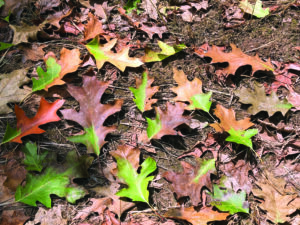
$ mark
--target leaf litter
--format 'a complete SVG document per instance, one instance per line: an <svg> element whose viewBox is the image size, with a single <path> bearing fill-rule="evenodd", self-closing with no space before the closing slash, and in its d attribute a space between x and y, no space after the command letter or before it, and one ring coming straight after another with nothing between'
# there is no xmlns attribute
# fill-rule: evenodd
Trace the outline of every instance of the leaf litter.
<svg viewBox="0 0 300 225"><path fill-rule="evenodd" d="M3 192L0 196L1 224L69 224L182 224L186 221L193 224L204 224L222 221L231 224L236 218L244 224L281 223L297 224L298 218L295 212L299 209L298 182L299 138L298 98L299 54L297 50L297 3L253 2L242 1L239 6L231 2L191 1L128 1L127 5L115 1L98 4L88 1L22 1L19 5L14 1L4 3L0 9L2 16L8 16L0 26L5 32L9 29L14 35L9 38L0 35L0 40L7 48L1 51L1 82L4 99L1 103L1 116L2 142L0 154L0 185ZM275 162L272 175L264 170L271 160ZM37 96L41 97L40 109L34 116ZM36 214L28 209L29 205L39 207ZM13 78L22 69L22 76L17 79ZM12 204L23 210L15 210ZM36 88L39 79L42 84ZM54 214L57 220L50 220ZM17 103L14 111L12 103Z"/></svg>

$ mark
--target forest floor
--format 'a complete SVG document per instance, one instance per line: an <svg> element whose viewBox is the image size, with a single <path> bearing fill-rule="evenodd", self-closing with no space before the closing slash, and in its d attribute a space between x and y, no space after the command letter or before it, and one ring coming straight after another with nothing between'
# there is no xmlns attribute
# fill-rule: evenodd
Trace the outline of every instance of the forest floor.
<svg viewBox="0 0 300 225"><path fill-rule="evenodd" d="M109 1L106 8L104 1L40 1L28 0L16 5L3 6L1 16L5 17L10 8L12 13L8 22L0 20L0 42L16 44L0 52L0 95L4 96L5 85L1 83L8 74L20 69L26 69L27 81L18 85L24 90L32 90L31 78L37 77L37 66L46 70L44 55L52 51L59 59L61 48L79 49L82 62L76 71L66 75L63 79L66 84L54 86L48 89L25 94L22 99L5 102L9 108L0 117L0 141L4 136L7 124L16 128L17 120L14 108L16 102L30 119L37 113L42 96L49 102L64 98L64 104L56 113L62 120L41 125L45 133L28 135L22 138L22 144L10 142L0 145L0 188L4 191L0 196L0 224L151 224L203 224L201 215L189 214L183 209L193 207L194 213L213 206L211 194L214 185L221 185L221 176L229 177L224 189L235 194L246 193L243 208L249 212L229 213L225 219L211 219L209 224L300 224L300 169L299 165L300 159L300 79L300 26L299 1L263 1L263 8L270 7L270 14L260 19L239 9L239 1L206 0L198 1L154 1L158 13L147 11L144 4L139 5L140 14L136 15L135 9L127 18L117 9L126 5L121 1ZM36 207L13 201L17 185L25 185L26 171L23 161L24 155L21 150L28 141L36 143L40 152L48 151L48 157L55 155L58 165L63 164L68 153L75 150L78 156L94 156L86 177L71 180L76 185L84 187L86 195L74 203L67 202L65 198L60 198L52 192L52 207L49 209L39 202ZM109 82L109 86L99 101L103 104L111 104L118 99L124 100L120 111L108 116L103 126L117 126L106 137L99 156L90 152L84 144L70 142L67 138L84 130L77 122L65 119L60 110L67 109L79 110L81 106L67 89L67 85L82 86L82 76L95 76L101 81ZM110 153L125 145L140 149L140 164L150 156L156 161L157 169L152 173L155 177L149 186L149 203L155 210L151 209L146 203L138 202L131 203L130 198L124 199L126 210L113 211L109 203L104 203L104 197L116 201L111 195L114 191L114 182L120 183L112 169L117 163ZM202 82L202 93L212 92L210 113L200 110L185 110L183 116L167 118L178 121L185 116L190 120L172 128L174 135L169 132L146 143L139 141L147 126L146 117L154 119L157 113L155 107L165 110L170 101L174 106L176 94L171 89L179 85L174 79L174 69L183 70L189 81L199 78ZM147 63L136 68L128 67L123 72L109 62L98 68L93 57L85 46L92 39L84 40L89 17L88 12L92 12L102 22L105 33L100 35L103 43L107 42L107 37L120 39L114 50L116 53L127 46L131 46L129 56L139 58L143 57L146 47L159 52L158 39L169 45L185 44L186 48L160 61ZM234 110L237 121L249 117L253 124L252 129L258 129L258 134L252 137L253 149L241 144L225 141L229 132L218 132L210 125L221 119L216 114L217 104ZM243 87L253 90L255 82L264 85L267 97L273 90L281 101L287 100L294 106L287 111L280 110L270 113L272 106L260 105L258 112L252 113L248 110L251 104L243 104L236 91ZM130 87L136 88L136 78L140 78L146 68L149 76L155 79L151 85L160 87L152 98L157 100L150 110L143 113L136 107ZM199 168L199 157L203 160L215 159L215 171L208 175L199 187L191 186L190 179ZM241 50L241 63L233 61L231 55L220 62L204 54L215 45L221 47L223 52L232 53L232 43ZM269 59L274 70L254 70L253 65L243 64L245 54L251 56L257 55L266 63ZM153 37L130 22L130 19L156 28ZM233 74L219 72L235 64L241 64ZM264 96L254 94L252 98L259 102ZM102 4L105 13L99 14L99 7L93 4ZM212 210L219 213L226 212L215 205ZM64 11L69 15L52 16ZM162 27L166 27L162 33L157 32ZM162 8L169 7L164 15ZM122 201L111 203L114 207ZM17 32L12 26L21 28ZM221 114L227 120L224 110ZM182 162L186 167L183 171ZM167 174L173 177L167 179Z"/></svg>

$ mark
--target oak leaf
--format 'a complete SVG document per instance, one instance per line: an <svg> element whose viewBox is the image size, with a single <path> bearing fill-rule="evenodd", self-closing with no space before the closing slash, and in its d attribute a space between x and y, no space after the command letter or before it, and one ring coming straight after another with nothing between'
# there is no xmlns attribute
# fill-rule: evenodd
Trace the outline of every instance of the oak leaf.
<svg viewBox="0 0 300 225"><path fill-rule="evenodd" d="M153 84L154 78L150 78L149 79L148 74L146 70L142 75L142 79L138 78L136 78L136 87L138 88L129 87L129 88L134 95L135 99L132 100L136 103L137 108L142 112L152 109L151 105L156 103L158 99L151 99L154 94L158 91L159 87L157 86L151 87L152 82Z"/></svg>
<svg viewBox="0 0 300 225"><path fill-rule="evenodd" d="M128 46L124 48L119 52L115 53L110 50L113 48L117 41L117 39L113 39L111 40L107 43L103 45L99 43L99 36L95 38L90 42L86 45L85 45L89 52L94 56L96 60L96 64L98 69L101 69L105 62L108 62L114 65L118 68L123 72L125 71L126 67L138 67L142 65L143 63L139 58L135 58L131 57L128 56L129 51L129 47Z"/></svg>
<svg viewBox="0 0 300 225"><path fill-rule="evenodd" d="M8 113L12 111L7 105L7 103L12 102L18 102L22 101L25 96L30 93L30 90L25 89L21 89L20 86L24 85L30 81L30 79L26 76L28 69L18 69L20 70L15 70L8 74L1 74L0 81L0 114L3 114Z"/></svg>
<svg viewBox="0 0 300 225"><path fill-rule="evenodd" d="M115 130L117 128L114 126L107 127L102 125L107 118L107 117L121 110L122 100L117 100L112 104L102 104L99 102L103 94L108 87L109 83L107 82L102 82L97 80L96 76L91 77L83 76L83 86L81 87L70 85L69 84L67 89L70 94L79 102L80 106L80 111L78 112L73 109L66 109L61 111L65 119L74 121L81 125L84 128L85 132L83 135L77 135L68 139L71 141L79 143L86 145L89 153L94 153L99 155L101 147L106 143L105 138L107 134Z"/></svg>
<svg viewBox="0 0 300 225"><path fill-rule="evenodd" d="M286 188L286 182L281 178L277 178L271 173L267 172L267 179L259 180L256 184L260 187L252 190L253 194L258 197L265 200L259 205L262 209L267 211L267 218L273 222L277 224L279 223L283 223L290 220L289 215L293 213L300 208L300 199L296 191L292 188Z"/></svg>
<svg viewBox="0 0 300 225"><path fill-rule="evenodd" d="M235 117L235 113L233 109L227 109L221 105L219 103L216 107L215 111L214 109L214 114L219 118L221 122L219 123L210 124L210 126L214 128L216 131L217 132L222 132L227 131L227 132L232 128L235 130L245 130L254 125L251 121L250 123L250 118L245 118L242 120L237 121Z"/></svg>
<svg viewBox="0 0 300 225"><path fill-rule="evenodd" d="M183 168L183 172L179 173L176 173L172 171L166 171L163 175L168 181L172 182L171 188L176 194L178 198L189 196L191 201L194 206L197 206L201 201L201 191L204 186L211 190L212 188L211 175L216 173L215 163L215 159L203 160L199 159L197 166L193 166L187 162L181 161L181 164Z"/></svg>
<svg viewBox="0 0 300 225"><path fill-rule="evenodd" d="M47 53L47 54L44 58L45 61L47 65L47 72L44 72L42 68L38 66L37 71L39 76L38 80L34 78L33 79L33 91L35 91L45 89L47 92L50 87L57 85L62 85L66 83L61 79L66 75L66 74L74 72L78 69L79 65L81 62L79 49L77 49L69 50L65 48L63 48L60 53L60 60L56 59L55 54L52 52Z"/></svg>
<svg viewBox="0 0 300 225"><path fill-rule="evenodd" d="M1 225L22 225L31 217L26 215L25 216L25 211L19 210L15 209L17 210L3 210L1 217L0 222Z"/></svg>
<svg viewBox="0 0 300 225"><path fill-rule="evenodd" d="M174 77L173 75L174 80L178 83L178 87L172 88L170 89L178 95L172 100L177 101L188 102L191 104L185 108L189 110L200 109L201 109L206 112L209 112L211 104L213 103L209 101L209 100L212 94L212 92L211 92L204 94L202 91L202 81L196 77L193 81L189 81L186 76L182 70L178 71L176 68L173 68Z"/></svg>
<svg viewBox="0 0 300 225"><path fill-rule="evenodd" d="M195 210L193 206L188 208L181 208L169 209L164 215L165 217L170 218L185 220L194 225L205 225L209 222L214 221L219 221L227 219L225 218L231 214L228 213L222 213L212 210L212 208L208 208L208 207L203 208L198 211Z"/></svg>
<svg viewBox="0 0 300 225"><path fill-rule="evenodd" d="M91 13L88 14L89 19L88 23L85 25L84 34L84 39L85 41L91 39L95 38L98 35L105 33L103 29L102 28L102 24L98 19L98 18Z"/></svg>
<svg viewBox="0 0 300 225"><path fill-rule="evenodd" d="M269 15L269 8L264 9L263 7L262 9L262 1L260 0L256 0L255 4L254 5L248 2L248 0L242 0L241 2L240 0L240 5L239 5L242 10L243 8L243 11L249 14L256 16L258 18L262 18L268 15Z"/></svg>
<svg viewBox="0 0 300 225"><path fill-rule="evenodd" d="M264 70L270 71L274 71L274 68L270 61L265 62L260 59L258 55L254 56L250 56L245 54L238 48L233 44L230 44L232 51L228 53L227 53L223 51L223 47L218 47L213 45L212 47L208 48L207 52L203 54L204 56L212 58L212 63L221 63L228 62L229 65L225 68L222 71L226 73L227 75L231 74L235 74L235 73L239 67L247 65L251 65L252 67L252 74L259 70L266 71Z"/></svg>
<svg viewBox="0 0 300 225"><path fill-rule="evenodd" d="M253 145L251 140L251 136L252 137L258 133L258 129L250 129L243 131L245 130L236 130L232 128L227 132L231 135L224 140L228 141L233 142L235 143L244 145L252 149L253 149Z"/></svg>
<svg viewBox="0 0 300 225"><path fill-rule="evenodd" d="M148 125L147 129L147 133L148 139L160 139L162 136L167 135L177 135L178 131L173 130L180 125L185 123L188 124L190 117L188 116L183 116L183 115L185 104L183 103L178 102L173 105L167 101L166 110L161 110L160 108L156 107L155 106L156 113L156 117L154 120L150 120L152 119L146 117Z"/></svg>
<svg viewBox="0 0 300 225"><path fill-rule="evenodd" d="M13 39L12 44L16 45L20 43L34 41L38 40L37 39L37 35L41 30L44 25L43 23L38 26L31 26L25 25L21 26L13 25L9 25L12 30L14 31L14 35Z"/></svg>
<svg viewBox="0 0 300 225"><path fill-rule="evenodd" d="M295 91L294 90L292 87L288 87L289 91L289 93L287 97L288 101L292 104L293 104L293 108L294 106L296 110L300 110L300 94Z"/></svg>
<svg viewBox="0 0 300 225"><path fill-rule="evenodd" d="M15 105L15 112L17 120L17 125L16 129L11 128L8 124L2 143L13 142L22 143L21 138L28 135L33 134L40 134L46 132L38 127L46 123L58 121L61 119L56 115L57 110L64 104L64 100L57 100L52 103L47 102L44 98L41 97L40 106L36 114L33 118L28 118L23 110L19 106Z"/></svg>
<svg viewBox="0 0 300 225"><path fill-rule="evenodd" d="M265 93L265 87L256 82L255 82L253 86L254 86L254 90L253 91L245 87L243 87L235 91L234 93L240 98L239 101L244 104L253 104L247 110L249 113L254 115L261 111L267 111L270 117L271 116L280 111L284 116L292 106L286 99L282 100L280 100L277 96L275 92L273 92L268 97Z"/></svg>

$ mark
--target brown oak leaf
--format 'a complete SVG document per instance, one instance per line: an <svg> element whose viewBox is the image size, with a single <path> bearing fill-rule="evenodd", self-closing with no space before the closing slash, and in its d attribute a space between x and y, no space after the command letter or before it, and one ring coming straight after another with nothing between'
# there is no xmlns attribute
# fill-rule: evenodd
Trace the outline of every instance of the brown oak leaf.
<svg viewBox="0 0 300 225"><path fill-rule="evenodd" d="M89 20L87 24L85 25L84 34L84 41L95 38L97 35L104 34L105 32L102 28L102 24L97 17L98 16L95 16L91 13L89 13L88 16Z"/></svg>
<svg viewBox="0 0 300 225"><path fill-rule="evenodd" d="M265 200L259 205L262 209L267 211L267 218L273 222L277 224L279 223L283 223L290 220L289 215L293 213L300 208L300 199L295 189L292 187L287 188L284 179L280 178L276 178L272 173L266 172L267 176L267 179L262 179L255 183L260 187L252 190L253 194L258 197Z"/></svg>
<svg viewBox="0 0 300 225"><path fill-rule="evenodd" d="M104 121L111 115L119 111L120 111L123 101L121 100L117 100L112 104L102 104L99 102L104 92L108 88L109 82L103 82L97 80L96 76L91 77L83 76L83 83L82 87L74 86L69 84L67 89L70 94L79 102L80 106L80 111L78 112L73 109L66 109L61 111L65 119L74 121L81 125L85 129L85 134L81 135L74 136L68 139L72 141L82 143L87 146L88 152L93 153L100 154L100 150L102 146L106 143L105 138L107 134L115 130L117 126L112 126L108 127L103 125Z"/></svg>
<svg viewBox="0 0 300 225"><path fill-rule="evenodd" d="M50 84L46 85L45 89L47 92L49 88L56 85L62 85L66 83L61 79L67 74L70 73L77 71L77 70L79 66L82 61L80 59L80 53L79 49L75 49L69 50L63 47L60 53L60 59L58 60L53 52L50 52L45 55L44 60L46 63L46 60L50 57L54 58L59 65L61 66L61 70L59 74L59 77L55 78Z"/></svg>
<svg viewBox="0 0 300 225"><path fill-rule="evenodd" d="M212 184L210 176L216 173L215 163L215 159L206 160L198 159L198 162L196 166L194 166L186 162L182 161L181 160L181 164L183 168L183 172L179 173L176 173L172 171L166 171L163 175L168 181L172 182L171 188L176 194L178 199L185 196L189 196L191 201L194 206L197 206L201 201L201 191L204 186L211 190L212 188Z"/></svg>
<svg viewBox="0 0 300 225"><path fill-rule="evenodd" d="M247 65L251 65L252 67L252 74L259 70L265 71L265 70L269 71L273 71L274 69L273 65L271 64L270 60L266 62L260 59L258 55L254 56L250 56L243 53L241 49L237 48L234 44L230 44L232 51L228 53L227 53L223 51L223 47L214 46L214 45L211 47L203 54L204 56L212 58L212 63L221 63L228 62L229 65L225 68L222 71L228 75L231 74L235 74L236 71L239 67Z"/></svg>
<svg viewBox="0 0 300 225"><path fill-rule="evenodd" d="M232 128L234 128L236 130L245 130L254 125L251 121L250 123L250 118L245 118L242 120L237 121L235 117L235 113L233 109L227 109L221 105L219 103L216 107L215 111L214 109L214 114L219 118L221 122L219 123L210 124L210 126L214 128L216 131L217 132L221 132L228 131Z"/></svg>
<svg viewBox="0 0 300 225"><path fill-rule="evenodd" d="M239 98L239 101L244 104L253 104L247 110L249 113L254 115L261 111L267 111L270 117L271 116L280 111L284 116L292 106L286 99L282 100L280 100L277 96L275 92L273 92L268 97L265 93L265 87L256 82L253 84L254 90L249 89L245 87L243 87L239 89L234 92Z"/></svg>
<svg viewBox="0 0 300 225"><path fill-rule="evenodd" d="M214 221L219 221L226 220L226 217L230 215L229 213L221 213L217 211L212 210L212 208L208 208L208 207L203 208L198 211L195 210L193 206L188 208L181 208L169 209L164 215L165 217L170 218L185 220L194 225L205 225L209 222Z"/></svg>

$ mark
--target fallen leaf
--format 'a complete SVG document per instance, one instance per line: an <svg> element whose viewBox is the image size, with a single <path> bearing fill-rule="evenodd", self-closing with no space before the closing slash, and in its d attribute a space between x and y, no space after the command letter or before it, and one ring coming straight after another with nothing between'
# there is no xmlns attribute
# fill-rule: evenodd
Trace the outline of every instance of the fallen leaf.
<svg viewBox="0 0 300 225"><path fill-rule="evenodd" d="M233 44L230 44L232 51L228 53L223 51L225 49L222 47L212 46L205 52L203 52L203 56L202 57L204 56L212 58L212 62L210 63L221 63L228 62L228 66L221 71L228 75L232 74L234 75L238 68L242 66L249 65L253 66L252 67L252 74L259 70L263 71L267 70L268 71L274 71L274 68L270 61L265 62L260 59L258 55L254 56L250 56L245 54L238 48ZM195 53L201 56L196 50Z"/></svg>
<svg viewBox="0 0 300 225"><path fill-rule="evenodd" d="M30 134L40 134L46 132L38 127L41 125L51 122L59 121L60 119L56 114L57 110L64 104L64 100L57 100L52 103L47 102L44 98L41 97L40 106L36 114L33 118L28 118L23 110L19 106L15 105L15 112L17 119L17 125L16 129L11 128L8 123L6 130L2 143L13 142L22 143L21 138Z"/></svg>
<svg viewBox="0 0 300 225"><path fill-rule="evenodd" d="M179 71L175 68L173 68L174 78L178 85L178 87L172 88L170 89L178 95L172 100L176 101L189 102L190 105L185 108L186 109L190 110L201 109L206 112L209 112L212 103L210 100L212 93L213 92L209 92L205 94L202 91L202 81L196 77L193 81L189 81L186 76L182 70Z"/></svg>
<svg viewBox="0 0 300 225"><path fill-rule="evenodd" d="M210 204L215 207L222 211L228 211L231 215L239 212L248 213L249 213L249 204L246 200L246 192L244 191L237 193L229 189L230 190L224 190L220 189L218 185L214 184L213 187L212 201Z"/></svg>
<svg viewBox="0 0 300 225"><path fill-rule="evenodd" d="M147 13L151 19L157 20L158 16L157 1L158 0L144 0L143 2L142 0L141 6L145 11L146 15Z"/></svg>
<svg viewBox="0 0 300 225"><path fill-rule="evenodd" d="M40 9L40 13L46 13L44 12L49 11L53 10L54 7L58 7L61 3L61 1L59 0L40 0L35 3L36 8Z"/></svg>
<svg viewBox="0 0 300 225"><path fill-rule="evenodd" d="M262 1L258 0L256 0L255 4L253 5L246 0L241 0L243 1L240 1L239 7L245 11L243 12L245 12L252 15L256 16L258 18L262 18L267 16L268 14L269 16L269 8L264 9L263 7L262 9Z"/></svg>
<svg viewBox="0 0 300 225"><path fill-rule="evenodd" d="M160 108L156 107L155 106L156 113L156 117L154 120L150 120L152 119L146 117L147 123L148 123L147 132L148 139L160 139L162 136L167 135L177 135L178 131L173 130L181 124L188 123L190 118L189 116L183 116L183 115L185 104L183 103L178 102L173 105L167 101L166 110L161 110Z"/></svg>
<svg viewBox="0 0 300 225"><path fill-rule="evenodd" d="M142 61L146 63L151 62L161 61L168 57L177 53L186 48L187 47L183 44L180 44L172 46L169 45L161 41L158 41L158 45L162 51L160 52L153 51L147 48L145 50L145 54L142 58Z"/></svg>
<svg viewBox="0 0 300 225"><path fill-rule="evenodd" d="M257 129L241 130L236 130L232 128L228 131L227 131L230 135L224 140L228 141L233 142L235 143L244 145L252 149L253 149L252 140L251 142L251 137L252 137L258 133L258 131Z"/></svg>
<svg viewBox="0 0 300 225"><path fill-rule="evenodd" d="M17 17L18 22L23 11L33 0L8 0L10 1L5 1L4 7L1 9L1 13L0 15L1 17L5 17L9 15L10 13Z"/></svg>
<svg viewBox="0 0 300 225"><path fill-rule="evenodd" d="M58 28L60 28L61 27L60 22L63 19L67 17L72 14L73 8L72 8L67 7L65 8L60 11L56 12L53 14L48 15L44 23L48 23Z"/></svg>
<svg viewBox="0 0 300 225"><path fill-rule="evenodd" d="M74 121L81 125L84 128L85 132L83 135L77 135L69 138L69 140L78 143L82 143L86 145L89 153L94 153L99 155L101 147L106 143L105 138L107 134L115 130L117 128L114 126L107 127L102 125L107 118L107 117L119 111L120 111L123 101L121 100L117 100L112 104L102 104L99 102L103 94L108 87L109 83L107 82L102 82L97 80L96 76L91 77L83 76L83 86L81 87L70 85L69 84L67 89L70 94L79 102L80 106L80 111L78 112L73 109L66 109L61 111L65 119Z"/></svg>
<svg viewBox="0 0 300 225"><path fill-rule="evenodd" d="M0 79L0 114L5 114L13 111L7 106L7 103L12 102L19 102L23 100L31 91L26 89L22 89L19 87L29 82L30 80L26 75L28 71L26 68L24 69L15 70L8 74L1 74Z"/></svg>
<svg viewBox="0 0 300 225"><path fill-rule="evenodd" d="M25 155L25 158L23 162L26 167L26 170L29 171L36 171L41 172L41 171L43 168L43 160L44 162L46 155L47 157L47 152L43 152L42 154L38 154L37 149L37 147L35 143L27 142L25 145L22 149Z"/></svg>
<svg viewBox="0 0 300 225"><path fill-rule="evenodd" d="M37 39L37 35L44 25L45 24L41 24L38 26L27 26L29 25L18 26L9 24L10 28L14 31L14 35L13 39L12 44L16 45L20 43L34 41L38 40Z"/></svg>
<svg viewBox="0 0 300 225"><path fill-rule="evenodd" d="M249 178L249 171L251 170L251 166L246 162L243 160L238 160L236 164L232 162L231 162L224 164L220 164L219 169L223 172L225 176L222 177L221 182L222 186L226 187L227 189L231 189L236 192L240 191L238 190L245 191L246 191L249 195L252 190L252 186L251 181Z"/></svg>
<svg viewBox="0 0 300 225"><path fill-rule="evenodd" d="M89 20L87 24L85 25L84 34L84 39L85 41L91 39L95 38L98 35L103 34L105 33L103 29L102 28L102 24L98 19L98 18L91 13L89 13L88 16Z"/></svg>
<svg viewBox="0 0 300 225"><path fill-rule="evenodd" d="M216 131L217 132L222 132L227 131L227 132L232 128L235 130L245 130L254 125L251 121L250 123L250 118L245 118L242 120L237 121L235 115L235 113L233 109L227 109L221 105L219 104L217 104L215 111L214 109L214 114L219 118L221 122L219 123L210 124L211 128L212 126Z"/></svg>
<svg viewBox="0 0 300 225"><path fill-rule="evenodd" d="M4 210L2 213L0 221L0 225L22 225L31 217L25 215L25 211L19 210Z"/></svg>
<svg viewBox="0 0 300 225"><path fill-rule="evenodd" d="M203 208L198 211L195 210L194 207L184 208L180 207L182 208L168 209L168 210L163 216L168 218L172 218L176 219L185 220L194 225L205 225L209 222L214 221L219 221L226 220L226 217L230 215L231 214L226 213L222 213L212 210L212 208L208 208L208 207Z"/></svg>
<svg viewBox="0 0 300 225"><path fill-rule="evenodd" d="M280 178L275 178L272 173L267 172L267 179L261 179L256 183L260 188L256 188L252 190L253 194L258 197L265 200L259 205L262 209L267 211L267 218L275 223L283 223L290 220L288 216L300 208L300 199L296 191L292 188L287 189L284 179Z"/></svg>
<svg viewBox="0 0 300 225"><path fill-rule="evenodd" d="M128 56L129 51L129 47L127 47L123 48L120 52L115 53L110 50L113 48L117 41L117 39L113 39L107 43L103 45L99 43L99 36L98 36L95 38L90 42L86 45L85 45L89 52L94 56L96 60L96 64L98 69L101 69L105 62L109 62L114 65L118 68L123 72L125 71L126 67L138 67L142 65L143 63L139 58L135 58L131 57Z"/></svg>
<svg viewBox="0 0 300 225"><path fill-rule="evenodd" d="M297 91L296 93L292 87L289 87L289 95L287 97L288 101L293 105L293 108L294 106L296 110L300 110L300 94L297 93Z"/></svg>
<svg viewBox="0 0 300 225"><path fill-rule="evenodd" d="M136 104L137 108L142 112L147 111L152 109L151 105L157 103L157 99L151 99L154 94L158 91L159 87L157 86L151 87L152 82L153 84L154 78L150 78L148 77L148 73L146 70L142 75L142 79L138 78L136 78L136 87L138 88L129 87L135 98L133 100Z"/></svg>
<svg viewBox="0 0 300 225"><path fill-rule="evenodd" d="M231 4L228 6L224 6L225 8L223 16L223 19L225 23L224 26L227 28L234 28L239 26L245 23L244 14L240 8L237 5Z"/></svg>
<svg viewBox="0 0 300 225"><path fill-rule="evenodd" d="M60 53L60 60L56 59L54 52L48 52L44 59L47 65L47 73L40 67L37 68L37 72L39 76L38 80L33 77L33 91L45 89L47 92L50 87L57 85L62 85L66 83L62 79L66 74L74 72L77 70L81 62L79 49L75 49L69 50L63 47Z"/></svg>
<svg viewBox="0 0 300 225"><path fill-rule="evenodd" d="M247 111L249 113L254 115L261 111L267 111L270 117L271 116L280 111L284 116L289 110L293 106L286 99L282 100L280 100L277 96L275 92L273 92L268 97L265 93L265 87L256 82L255 82L253 86L254 86L254 90L253 91L245 87L243 87L239 89L234 92L239 98L239 101L244 104L249 104L253 105L249 107Z"/></svg>
<svg viewBox="0 0 300 225"><path fill-rule="evenodd" d="M211 178L211 174L215 174L216 172L215 163L215 159L204 160L198 159L197 166L193 166L187 162L181 161L182 166L184 171L180 173L176 173L172 171L166 171L163 175L166 179L172 183L171 185L172 189L176 194L178 199L182 197L189 196L191 201L194 206L196 206L202 201L201 196L202 189L204 186L211 190L212 188Z"/></svg>
<svg viewBox="0 0 300 225"><path fill-rule="evenodd" d="M34 220L32 221L27 222L26 225L33 225L37 224L48 225L67 225L68 223L67 219L63 218L63 211L64 213L67 209L64 206L60 205L56 205L58 206L55 206L50 209L45 209L41 207L40 206L34 217Z"/></svg>
<svg viewBox="0 0 300 225"><path fill-rule="evenodd" d="M42 59L45 53L42 49L46 47L46 45L41 45L33 44L29 46L27 45L18 45L18 49L22 50L23 53L22 58L22 62L24 63L29 60L32 61L38 61Z"/></svg>
<svg viewBox="0 0 300 225"><path fill-rule="evenodd" d="M141 165L141 169L139 173L137 173L137 169L135 169L131 163L126 159L118 155L114 155L117 162L118 172L117 177L122 181L128 185L128 187L122 189L116 193L117 196L130 198L134 201L139 201L147 203L149 206L149 191L147 190L148 184L152 179L153 181L154 176L148 176L157 169L155 160L149 157Z"/></svg>

